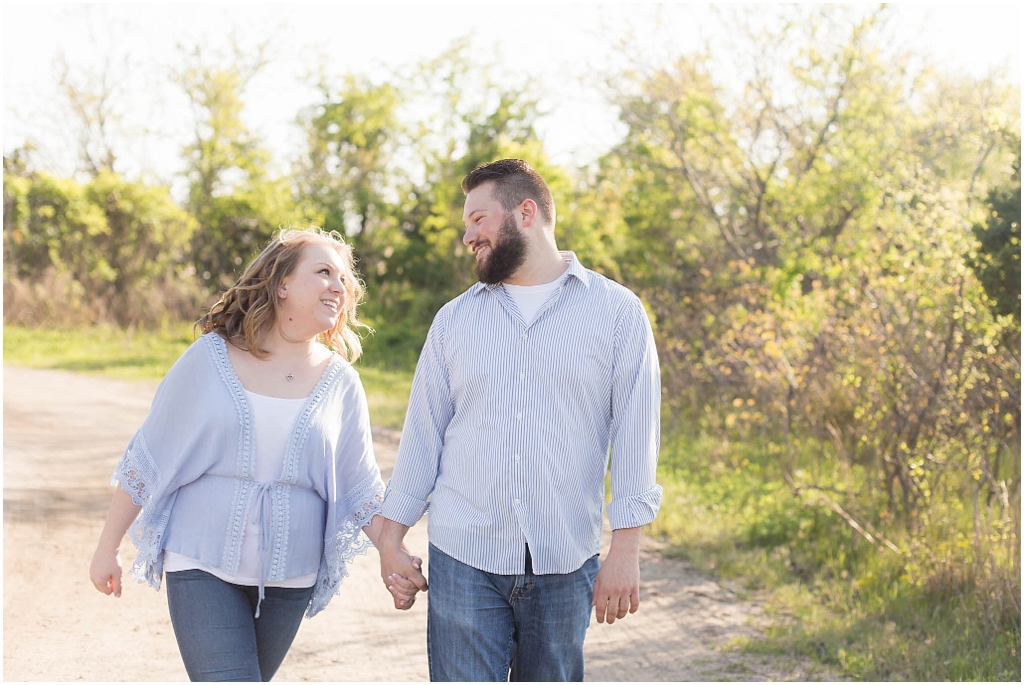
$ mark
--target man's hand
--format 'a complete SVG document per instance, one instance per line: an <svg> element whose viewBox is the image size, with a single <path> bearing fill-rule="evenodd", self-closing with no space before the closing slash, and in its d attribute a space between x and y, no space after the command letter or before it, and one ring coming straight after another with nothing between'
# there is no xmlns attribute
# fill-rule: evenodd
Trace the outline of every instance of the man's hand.
<svg viewBox="0 0 1024 685"><path fill-rule="evenodd" d="M613 530L612 543L608 554L600 568L595 581L593 604L595 608L597 622L612 624L617 619L623 618L629 613L634 613L638 610L640 602L639 593L639 545L642 527Z"/></svg>
<svg viewBox="0 0 1024 685"><path fill-rule="evenodd" d="M402 543L408 527L383 518L383 524L378 538L375 542L379 552L381 567L381 576L385 585L392 594L396 609L408 609L412 606L416 591L426 591L428 587L427 581L421 572L422 560L409 554Z"/></svg>
<svg viewBox="0 0 1024 685"><path fill-rule="evenodd" d="M402 610L411 608L415 601L415 597L419 590L418 587L404 577L392 574L388 578L384 578L387 588L393 596L395 607ZM412 557L414 565L419 569L422 562L418 557Z"/></svg>

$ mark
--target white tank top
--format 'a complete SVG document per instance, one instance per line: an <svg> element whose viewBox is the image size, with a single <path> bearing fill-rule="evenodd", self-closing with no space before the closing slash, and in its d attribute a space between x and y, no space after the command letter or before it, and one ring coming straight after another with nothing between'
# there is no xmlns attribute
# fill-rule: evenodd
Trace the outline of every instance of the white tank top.
<svg viewBox="0 0 1024 685"><path fill-rule="evenodd" d="M258 482L273 482L281 477L288 445L297 418L308 398L286 399L256 394L245 390L252 409L252 420L256 458L254 479ZM239 585L259 586L259 546L260 526L247 516L237 575L233 576L205 565L198 561L170 551L165 551L164 572L170 572L194 569L205 571L227 582ZM265 584L269 587L303 588L315 585L317 574L314 573Z"/></svg>

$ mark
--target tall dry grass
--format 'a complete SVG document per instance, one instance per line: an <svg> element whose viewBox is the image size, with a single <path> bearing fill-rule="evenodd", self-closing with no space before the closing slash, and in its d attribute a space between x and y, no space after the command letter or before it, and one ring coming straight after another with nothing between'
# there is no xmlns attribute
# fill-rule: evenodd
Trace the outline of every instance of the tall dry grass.
<svg viewBox="0 0 1024 685"><path fill-rule="evenodd" d="M165 276L143 286L136 286L123 293L107 289L103 292L92 292L66 272L51 266L42 271L37 277L15 277L5 273L3 284L3 319L5 324L34 327L39 326L68 328L91 325L112 325L124 328L163 326L172 322L196 320L214 298L191 280Z"/></svg>

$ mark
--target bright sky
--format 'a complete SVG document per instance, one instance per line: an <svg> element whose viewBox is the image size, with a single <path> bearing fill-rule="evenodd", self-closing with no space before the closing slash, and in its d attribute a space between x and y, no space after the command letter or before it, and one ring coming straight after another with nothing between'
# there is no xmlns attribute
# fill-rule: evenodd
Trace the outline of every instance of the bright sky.
<svg viewBox="0 0 1024 685"><path fill-rule="evenodd" d="M173 4L68 5L35 3L3 5L3 145L5 154L30 139L40 147L42 162L57 172L72 173L75 162L74 143L59 112L55 59L62 51L72 65L98 71L107 59L124 84L126 117L134 144L119 153L130 174L145 170L155 178L170 183L181 168L180 149L189 138L189 112L182 95L166 79L177 59L176 44L223 47L232 31L248 45L271 38L273 61L252 84L247 95L247 121L264 139L281 166L301 151L302 140L294 119L301 108L314 102L317 94L302 80L323 55L332 74L359 72L384 80L396 69L439 54L457 38L471 34L474 51L482 61L517 67L535 76L550 114L537 124L553 162L569 165L589 163L616 141L615 115L596 91L580 82L591 68L608 63L611 43L631 21L647 41L656 15L677 54L698 49L704 40L721 39L718 19L707 5L579 5L469 4L195 5ZM995 4L919 5L896 5L894 31L899 41L933 55L946 65L980 76L1000 66L1019 84L1021 71L1020 6Z"/></svg>

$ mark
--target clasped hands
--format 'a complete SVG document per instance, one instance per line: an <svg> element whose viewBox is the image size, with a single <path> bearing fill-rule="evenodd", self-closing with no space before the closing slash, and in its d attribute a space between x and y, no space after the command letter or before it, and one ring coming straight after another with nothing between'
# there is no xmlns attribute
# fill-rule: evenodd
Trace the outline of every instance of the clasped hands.
<svg viewBox="0 0 1024 685"><path fill-rule="evenodd" d="M396 609L406 610L412 607L417 593L428 589L427 581L421 571L422 567L422 559L409 554L402 545L399 549L383 547L379 549L381 564L381 576L385 585L392 595Z"/></svg>

